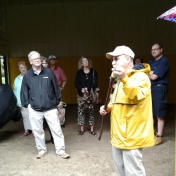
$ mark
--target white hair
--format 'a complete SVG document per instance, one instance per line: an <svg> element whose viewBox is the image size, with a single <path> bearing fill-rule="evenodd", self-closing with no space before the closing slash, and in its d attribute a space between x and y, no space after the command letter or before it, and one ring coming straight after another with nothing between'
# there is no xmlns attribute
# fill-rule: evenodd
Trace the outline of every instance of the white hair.
<svg viewBox="0 0 176 176"><path fill-rule="evenodd" d="M36 51L31 51L28 55L28 59L31 60L32 55L35 54L39 54L40 57L40 54Z"/></svg>

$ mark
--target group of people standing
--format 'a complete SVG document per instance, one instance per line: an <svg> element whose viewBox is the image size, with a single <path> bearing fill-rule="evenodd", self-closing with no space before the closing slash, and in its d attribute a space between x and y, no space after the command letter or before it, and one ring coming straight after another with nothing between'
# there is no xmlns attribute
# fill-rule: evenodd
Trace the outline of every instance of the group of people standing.
<svg viewBox="0 0 176 176"><path fill-rule="evenodd" d="M41 56L37 51L31 51L28 55L29 62L31 67L27 72L27 64L23 61L18 62L18 68L21 74L15 78L14 83L14 93L17 97L18 101L17 105L20 109L23 117L24 131L19 137L24 137L30 135L29 138L35 138L36 145L38 152L37 159L42 158L47 152L45 141L45 135L43 127L44 118L48 125L51 138L51 142L55 145L56 151L56 155L66 159L71 156L65 152L64 134L63 135L60 123L58 116L58 109L60 109L62 105L61 98L61 94L67 82L67 78L62 68L56 66L56 58L54 55L50 55L48 58ZM78 99L78 114L77 123L80 127L80 131L78 135L84 135L85 112L88 107L89 110L89 117L90 133L94 136L97 134L94 130L94 105L89 95L91 89L95 89L98 84L98 75L96 71L91 68L91 62L85 55L79 60L78 67L78 71L75 78L75 86L78 90L77 101ZM90 101L89 104L84 103ZM84 96L87 96L85 101Z"/></svg>
<svg viewBox="0 0 176 176"><path fill-rule="evenodd" d="M161 144L164 126L164 117L166 113L166 107L169 76L169 61L162 55L163 47L160 43L154 43L152 47L151 53L153 57L148 63L142 63L139 57L134 63L135 53L127 46L117 46L114 51L106 54L107 58L112 60L112 72L117 76L116 83L113 87L114 89L111 100L108 105L106 110L104 106L100 106L100 114L105 115L111 111L111 139L113 159L116 171L119 176L145 176L145 170L142 164L142 149L150 146ZM26 72L27 69L21 68L26 66L23 62L19 62L18 66L21 73L14 81L14 91L19 101L18 105L22 110L25 132L20 136L26 136L29 134L28 130L32 130L38 152L37 158L43 157L47 151L45 144L45 137L43 127L43 119L45 118L49 126L54 142L57 156L67 159L71 156L65 152L65 147L64 138L58 117L58 113L57 108L61 108L61 93L65 86L67 79L62 69L56 66L56 58L53 54L47 59L43 57L36 51L29 52L28 58L31 66L30 70ZM82 56L79 61L74 84L77 89L77 96L78 110L77 123L80 128L79 135L84 135L85 114L85 110L88 110L89 116L90 134L94 136L98 134L94 131L94 105L90 96L91 89L95 90L98 85L98 73L92 67L91 61L86 56ZM29 119L28 123L23 113L25 108L29 111ZM157 128L154 133L153 115L157 117ZM18 81L18 87L15 85Z"/></svg>

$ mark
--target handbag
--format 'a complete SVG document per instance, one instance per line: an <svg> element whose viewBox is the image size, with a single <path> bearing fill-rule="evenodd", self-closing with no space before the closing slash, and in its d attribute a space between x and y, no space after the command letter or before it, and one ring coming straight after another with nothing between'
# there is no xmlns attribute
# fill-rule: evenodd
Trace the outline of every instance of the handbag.
<svg viewBox="0 0 176 176"><path fill-rule="evenodd" d="M90 93L93 104L98 104L100 101L99 96L99 92L97 91L101 90L97 87L95 90L91 88L91 89Z"/></svg>
<svg viewBox="0 0 176 176"><path fill-rule="evenodd" d="M85 109L89 109L93 108L93 103L91 95L90 96L89 92L85 92L83 95L83 97L79 96L80 95L77 96L78 102L80 107L85 110Z"/></svg>
<svg viewBox="0 0 176 176"><path fill-rule="evenodd" d="M95 88L95 90L91 88L90 94L93 104L98 104L100 102L99 93L100 88L96 87L98 88ZM95 82L94 73L94 69L93 72L93 85Z"/></svg>
<svg viewBox="0 0 176 176"><path fill-rule="evenodd" d="M60 125L64 125L65 121L65 115L66 109L65 109L67 105L66 103L62 102L61 101L62 106L58 109L58 114L60 122Z"/></svg>

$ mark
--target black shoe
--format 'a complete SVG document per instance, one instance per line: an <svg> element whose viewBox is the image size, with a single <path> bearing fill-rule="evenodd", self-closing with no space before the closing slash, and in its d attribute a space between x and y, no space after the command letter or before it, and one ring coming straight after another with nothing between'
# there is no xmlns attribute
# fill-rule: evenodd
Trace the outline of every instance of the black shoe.
<svg viewBox="0 0 176 176"><path fill-rule="evenodd" d="M84 131L80 131L78 135L81 135L81 137L84 133Z"/></svg>
<svg viewBox="0 0 176 176"><path fill-rule="evenodd" d="M94 131L91 132L92 131L90 131L90 132L91 135L96 136L98 134Z"/></svg>

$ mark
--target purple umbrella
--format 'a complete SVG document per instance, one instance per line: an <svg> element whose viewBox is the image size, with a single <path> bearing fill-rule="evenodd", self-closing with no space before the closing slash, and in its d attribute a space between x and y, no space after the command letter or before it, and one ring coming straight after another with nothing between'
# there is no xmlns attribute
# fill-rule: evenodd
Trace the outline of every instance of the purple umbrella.
<svg viewBox="0 0 176 176"><path fill-rule="evenodd" d="M167 20L173 22L175 22L176 24L176 6L172 8L161 15L156 19L162 19Z"/></svg>

